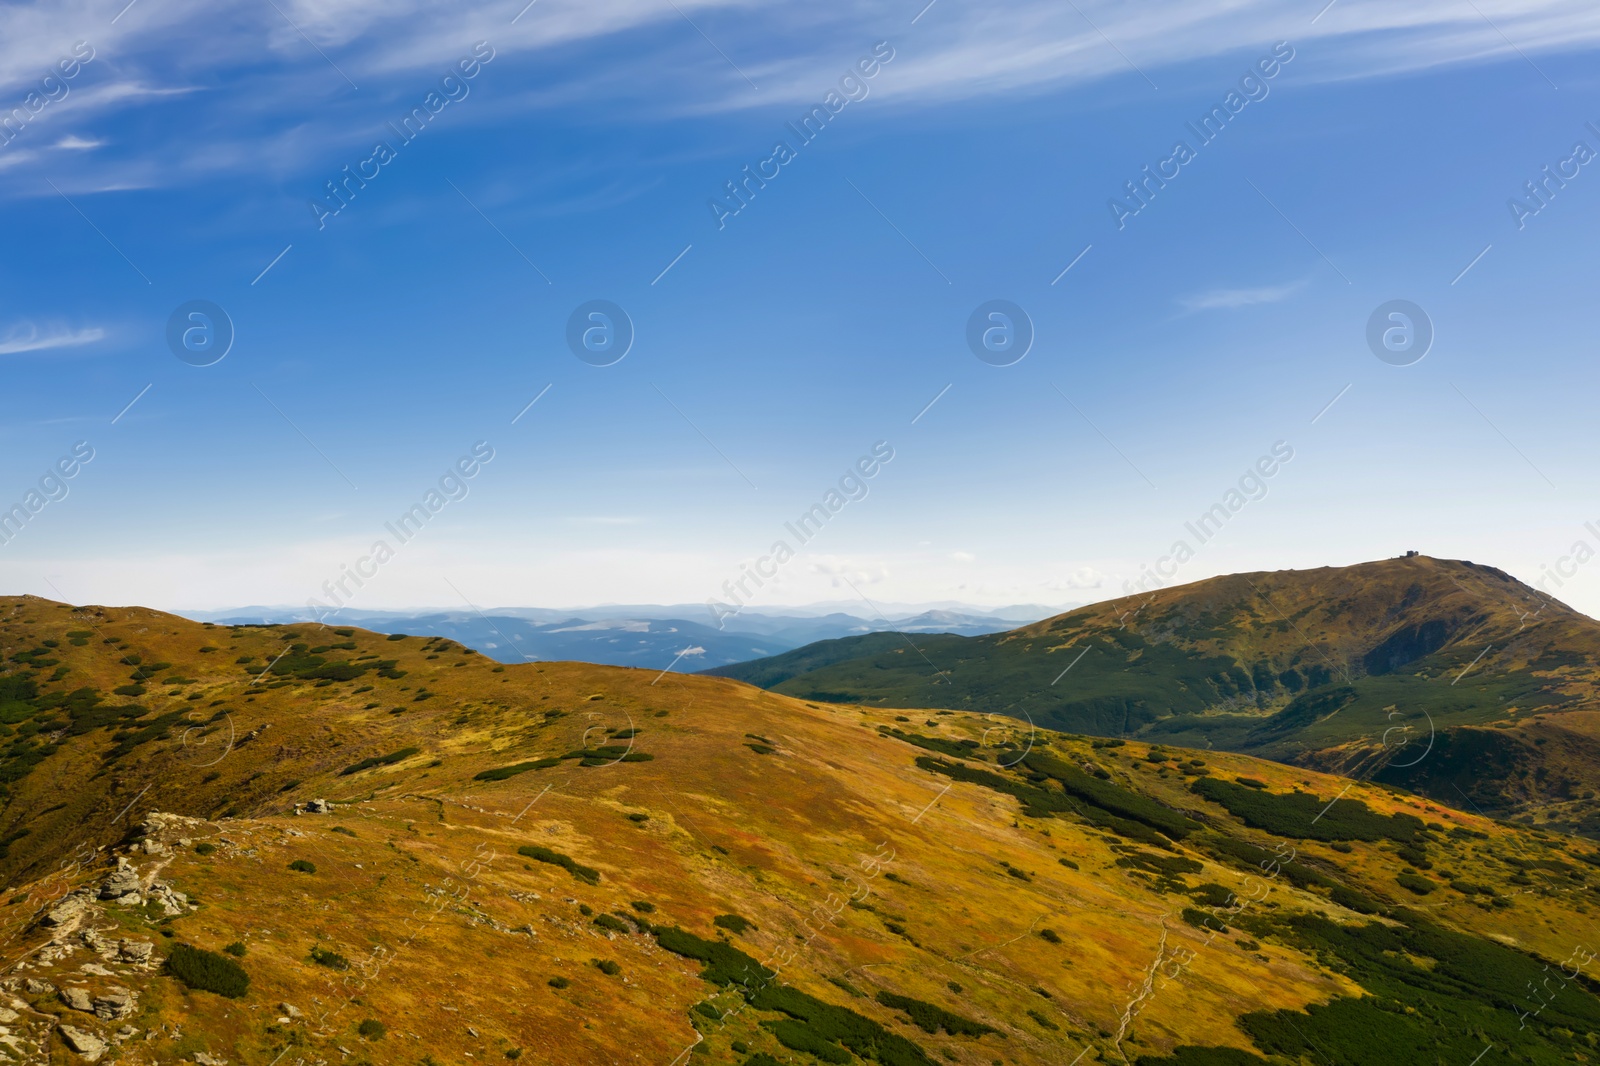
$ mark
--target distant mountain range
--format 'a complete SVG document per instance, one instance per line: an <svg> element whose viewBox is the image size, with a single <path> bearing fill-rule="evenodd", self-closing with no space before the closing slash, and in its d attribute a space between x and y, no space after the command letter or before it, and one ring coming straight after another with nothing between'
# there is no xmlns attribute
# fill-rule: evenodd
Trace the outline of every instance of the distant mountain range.
<svg viewBox="0 0 1600 1066"><path fill-rule="evenodd" d="M762 611L744 610L715 627L704 604L652 605L610 605L580 609L510 608L400 612L341 610L322 618L327 625L355 625L378 632L447 637L502 662L573 661L661 670L673 667L687 673L780 654L814 642L881 632L975 636L1004 631L1057 612L1061 609L1028 604L990 610L958 604L879 604L880 615L865 616L841 611L838 603ZM301 623L312 619L306 608L253 606L227 610L183 612L190 619L224 625Z"/></svg>

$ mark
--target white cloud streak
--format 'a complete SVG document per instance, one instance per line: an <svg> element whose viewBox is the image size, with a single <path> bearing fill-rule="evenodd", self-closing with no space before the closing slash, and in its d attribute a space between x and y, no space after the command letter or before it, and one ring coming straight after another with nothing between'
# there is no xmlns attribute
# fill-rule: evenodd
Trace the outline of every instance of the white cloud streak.
<svg viewBox="0 0 1600 1066"><path fill-rule="evenodd" d="M544 0L512 25L525 0L478 6L432 0L280 0L278 5L219 6L192 0L137 5L113 26L99 0L34 0L0 6L0 114L17 105L76 40L89 40L99 54L66 98L35 119L42 126L70 120L77 128L134 109L184 107L184 120L114 153L77 153L80 167L117 171L63 178L67 188L150 187L199 182L252 169L299 174L366 140L392 103L409 102L478 39L497 49L495 98L463 108L462 123L493 123L514 113L606 103L619 119L814 103L875 40L890 40L898 57L870 86L877 104L926 110L952 101L1050 91L1121 77L1133 92L1149 92L1139 73L1181 90L1193 62L1237 53L1247 59L1275 40L1288 40L1311 56L1293 70L1296 79L1334 80L1395 75L1442 66L1500 60L1529 64L1529 78L1547 78L1543 56L1600 46L1600 6L1578 0L1408 0L1342 0L1312 24L1319 5L1237 0L1202 5L1174 0L1086 0L1075 7L1052 0L1021 0L1004 6L942 4L911 25L918 4L887 0L850 0L824 8L758 4L753 0L684 0L676 6L716 43L712 47L672 6L653 0ZM0 151L0 170L20 177L34 169L9 155L26 148L22 141ZM39 147L63 136L60 127L39 131ZM330 64L363 87L356 94ZM762 87L754 92L732 63Z"/></svg>
<svg viewBox="0 0 1600 1066"><path fill-rule="evenodd" d="M1281 285L1251 288L1219 288L1180 298L1178 302L1186 311L1193 312L1211 310L1234 310L1259 305L1281 302L1306 286L1305 280Z"/></svg>
<svg viewBox="0 0 1600 1066"><path fill-rule="evenodd" d="M42 331L34 323L15 326L0 338L0 356L88 345L101 340L106 332L100 328L71 329L55 327Z"/></svg>

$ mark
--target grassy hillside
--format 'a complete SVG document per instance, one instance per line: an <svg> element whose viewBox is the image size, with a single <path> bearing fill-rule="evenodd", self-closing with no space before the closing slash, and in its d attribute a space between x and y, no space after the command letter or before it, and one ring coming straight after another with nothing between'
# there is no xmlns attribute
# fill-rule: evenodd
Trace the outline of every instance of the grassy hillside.
<svg viewBox="0 0 1600 1066"><path fill-rule="evenodd" d="M994 711L1056 729L1237 751L1402 785L1452 803L1587 832L1600 831L1600 720L1595 717L1600 625L1490 567L1415 556L1342 568L1234 575L1100 604L1002 634L867 644L833 641L822 656L808 649L715 671L807 700Z"/></svg>
<svg viewBox="0 0 1600 1066"><path fill-rule="evenodd" d="M448 642L306 627L210 628L140 609L81 609L30 599L0 601L0 637L6 650L6 891L0 902L0 1058L40 1061L307 1063L887 1063L1469 1062L1487 1044L1530 1063L1596 1062L1600 1006L1582 954L1600 938L1600 859L1591 843L1491 821L1398 791L1241 756L1030 730L998 715L809 704L728 680L568 664L501 667Z"/></svg>

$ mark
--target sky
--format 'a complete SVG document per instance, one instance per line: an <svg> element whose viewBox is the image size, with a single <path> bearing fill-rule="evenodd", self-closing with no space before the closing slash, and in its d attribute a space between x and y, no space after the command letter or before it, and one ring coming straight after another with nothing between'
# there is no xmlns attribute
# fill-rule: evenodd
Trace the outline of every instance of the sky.
<svg viewBox="0 0 1600 1066"><path fill-rule="evenodd" d="M757 608L831 600L1069 605L1230 572L1351 564L1410 551L1495 565L1594 615L1600 608L1600 503L1593 457L1595 239L1600 218L1600 8L1563 0L1093 2L756 4L745 0L270 1L52 0L0 9L0 590L72 601L191 610L313 602L366 609L718 602Z"/></svg>

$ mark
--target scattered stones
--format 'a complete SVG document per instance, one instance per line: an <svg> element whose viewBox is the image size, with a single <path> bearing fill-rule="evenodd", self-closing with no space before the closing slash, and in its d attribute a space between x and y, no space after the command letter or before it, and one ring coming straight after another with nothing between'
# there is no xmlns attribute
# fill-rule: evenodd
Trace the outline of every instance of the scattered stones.
<svg viewBox="0 0 1600 1066"><path fill-rule="evenodd" d="M0 1024L10 1024L16 1022L20 1016L17 1011L4 1007L0 1007Z"/></svg>
<svg viewBox="0 0 1600 1066"><path fill-rule="evenodd" d="M300 1010L287 1002L279 1003L279 1009L287 1016L292 1019L299 1019L302 1015Z"/></svg>
<svg viewBox="0 0 1600 1066"><path fill-rule="evenodd" d="M97 963L91 962L85 964L79 968L80 972L92 976L111 977L116 975L113 971Z"/></svg>
<svg viewBox="0 0 1600 1066"><path fill-rule="evenodd" d="M167 882L155 882L152 886L149 894L151 899L159 903L165 916L176 916L186 913L190 906L187 895L172 888Z"/></svg>
<svg viewBox="0 0 1600 1066"><path fill-rule="evenodd" d="M213 1056L204 1052L197 1052L194 1056L194 1062L202 1066L227 1066L227 1060Z"/></svg>
<svg viewBox="0 0 1600 1066"><path fill-rule="evenodd" d="M63 1023L58 1028L64 1040L70 1048L91 1063L98 1061L110 1047L106 1042L92 1033Z"/></svg>
<svg viewBox="0 0 1600 1066"><path fill-rule="evenodd" d="M307 813L318 814L330 813L332 809L331 805L326 799L320 798L309 800L306 806Z"/></svg>
<svg viewBox="0 0 1600 1066"><path fill-rule="evenodd" d="M123 961L135 964L143 965L151 963L154 951L154 946L152 942L123 939L119 942L117 952L119 958Z"/></svg>
<svg viewBox="0 0 1600 1066"><path fill-rule="evenodd" d="M27 978L24 983L24 987L29 994L36 995L44 995L54 992L54 987L47 982L32 978Z"/></svg>

